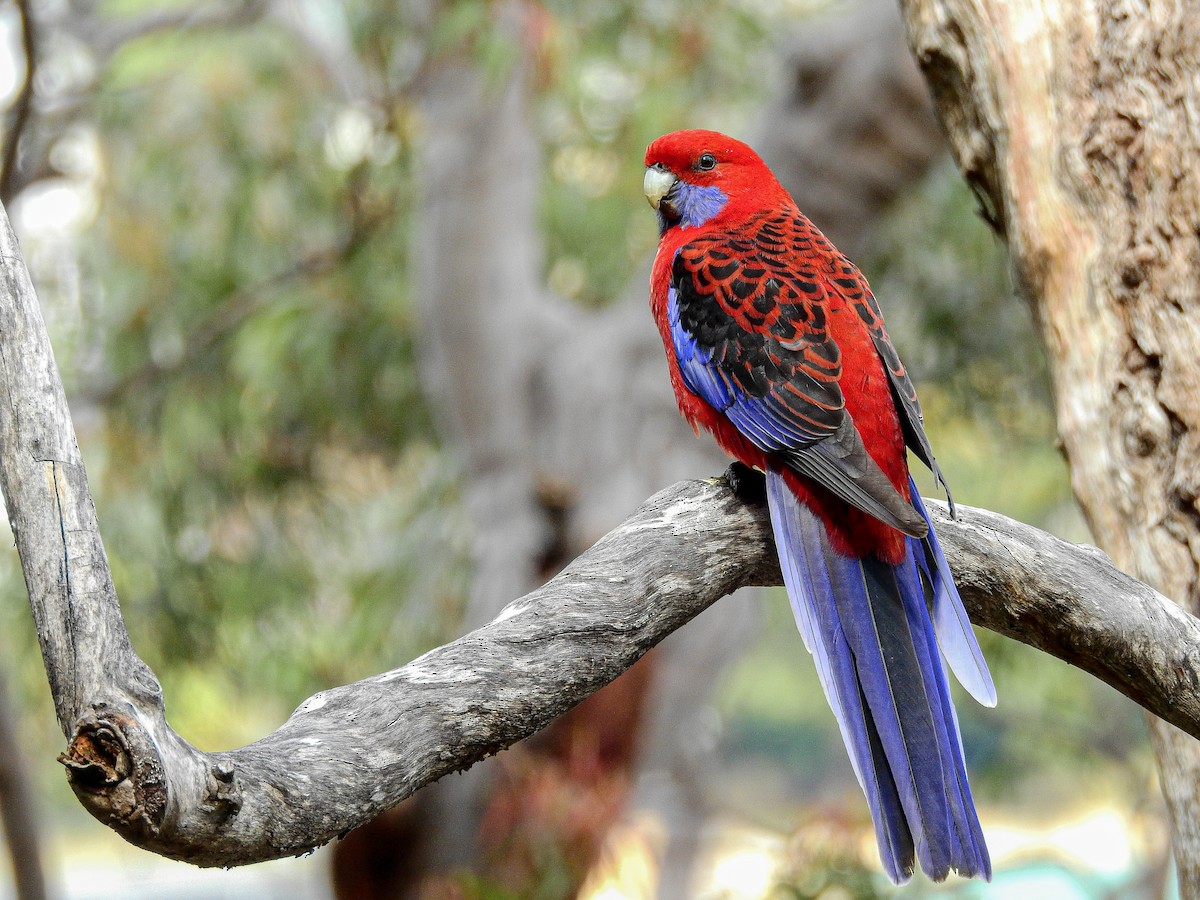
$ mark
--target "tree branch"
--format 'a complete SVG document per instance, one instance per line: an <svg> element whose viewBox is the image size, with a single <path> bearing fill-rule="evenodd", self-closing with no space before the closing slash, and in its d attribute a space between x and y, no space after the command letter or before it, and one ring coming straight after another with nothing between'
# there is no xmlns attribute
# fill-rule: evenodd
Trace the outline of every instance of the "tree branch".
<svg viewBox="0 0 1200 900"><path fill-rule="evenodd" d="M1159 717L1200 739L1200 621L1157 591L1117 569L1103 551L1092 546L1070 544L1036 528L989 511L956 505L960 517L952 521L944 503L926 501L972 621L1064 660L1102 680Z"/></svg>
<svg viewBox="0 0 1200 900"><path fill-rule="evenodd" d="M262 17L268 6L266 0L236 0L228 5L202 5L150 12L130 19L104 31L94 32L93 49L101 61L106 61L131 42L155 33L169 31L178 33L189 30L222 29L251 23Z"/></svg>
<svg viewBox="0 0 1200 900"><path fill-rule="evenodd" d="M22 24L22 46L25 65L24 76L16 98L10 108L0 161L0 202L10 204L17 192L18 176L19 145L32 109L34 82L37 71L36 26L29 0L16 0Z"/></svg>
<svg viewBox="0 0 1200 900"><path fill-rule="evenodd" d="M526 737L617 675L673 630L740 585L779 583L766 509L742 503L723 480L681 482L655 496L545 586L509 604L494 621L396 670L317 694L302 704L277 731L242 750L204 754L179 737L166 722L158 681L131 648L115 595L63 392L31 285L7 219L0 215L0 388L0 474L60 723L71 742L63 757L73 789L87 809L132 842L159 854L203 865L238 865L305 852L361 824L424 786ZM935 506L939 529L972 611L979 620L1091 671L1192 734L1200 735L1200 672L1192 649L1200 642L1200 623L1155 592L1118 572L1094 549L1076 547L991 513L963 508L957 523Z"/></svg>
<svg viewBox="0 0 1200 900"><path fill-rule="evenodd" d="M233 753L201 754L166 727L160 706L128 701L106 703L85 714L64 757L77 795L91 812L143 848L202 865L236 865L304 852L348 831L444 775L466 767L541 729L554 717L618 675L666 635L742 583L778 580L761 510L742 506L721 482L679 483L656 497L544 587L509 605L493 622L394 671L310 697L273 735Z"/></svg>

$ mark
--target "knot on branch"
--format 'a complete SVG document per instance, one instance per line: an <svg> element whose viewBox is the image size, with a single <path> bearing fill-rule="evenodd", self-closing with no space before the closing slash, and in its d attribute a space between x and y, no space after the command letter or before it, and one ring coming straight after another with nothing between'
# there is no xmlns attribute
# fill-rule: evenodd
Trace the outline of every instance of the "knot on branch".
<svg viewBox="0 0 1200 900"><path fill-rule="evenodd" d="M167 804L167 789L161 757L153 740L139 721L128 714L105 704L99 704L77 721L74 738L58 759L66 768L69 782L80 801L93 816L114 828L137 844L137 837L157 834L164 820Z"/></svg>
<svg viewBox="0 0 1200 900"><path fill-rule="evenodd" d="M236 816L241 809L243 803L241 788L236 779L236 771L232 764L225 761L218 761L207 769L205 804L215 812L221 819L230 819Z"/></svg>

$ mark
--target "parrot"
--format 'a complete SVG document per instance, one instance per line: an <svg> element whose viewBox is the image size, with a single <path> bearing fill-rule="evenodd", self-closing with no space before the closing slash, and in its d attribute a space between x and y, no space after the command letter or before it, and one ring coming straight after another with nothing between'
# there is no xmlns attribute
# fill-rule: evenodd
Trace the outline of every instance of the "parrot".
<svg viewBox="0 0 1200 900"><path fill-rule="evenodd" d="M944 881L950 872L991 880L991 863L969 785L956 713L949 691L946 664L970 694L984 706L995 706L996 690L923 501L908 470L907 449L931 470L954 512L953 500L932 452L915 388L885 328L880 307L863 275L807 218L754 149L716 131L690 130L669 133L651 142L645 154L644 193L656 213L660 234L650 282L650 307L666 351L670 379L681 413L698 433L702 426L737 463L761 474L783 579L801 636L811 655L870 811L883 867L894 884L906 883L918 865L934 881Z"/></svg>

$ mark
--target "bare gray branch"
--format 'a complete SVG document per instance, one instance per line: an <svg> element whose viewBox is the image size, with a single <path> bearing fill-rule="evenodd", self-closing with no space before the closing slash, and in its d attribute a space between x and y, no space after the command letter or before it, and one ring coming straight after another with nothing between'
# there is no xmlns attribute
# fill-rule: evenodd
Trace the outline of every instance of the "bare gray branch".
<svg viewBox="0 0 1200 900"><path fill-rule="evenodd" d="M624 670L656 643L737 586L779 583L766 510L740 501L723 480L681 482L655 496L545 586L509 604L492 622L391 672L310 697L276 732L239 751L202 754L166 724L158 681L131 649L114 591L63 392L33 291L7 220L0 218L0 379L8 402L0 405L0 473L59 719L71 743L62 757L75 791L88 810L131 841L154 852L201 865L238 865L304 852L350 830L430 783L528 736ZM1117 572L1099 551L1070 545L992 513L964 508L956 522L935 507L939 528L973 614L981 621L1085 668L1190 733L1200 736L1200 705L1194 649L1200 641L1200 623L1149 588Z"/></svg>

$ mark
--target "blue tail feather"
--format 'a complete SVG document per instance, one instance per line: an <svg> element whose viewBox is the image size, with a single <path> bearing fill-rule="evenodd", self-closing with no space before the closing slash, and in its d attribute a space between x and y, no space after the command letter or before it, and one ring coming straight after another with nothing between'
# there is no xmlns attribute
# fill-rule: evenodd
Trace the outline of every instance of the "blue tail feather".
<svg viewBox="0 0 1200 900"><path fill-rule="evenodd" d="M908 538L910 556L916 560L919 569L934 590L932 614L935 633L941 649L960 684L981 704L987 707L994 707L997 701L995 688L955 585L939 541L914 481L910 478L910 492L912 505L930 525L929 534L921 540Z"/></svg>
<svg viewBox="0 0 1200 900"><path fill-rule="evenodd" d="M831 546L823 523L797 500L778 473L767 472L768 498L784 579L805 644L813 654L821 682L837 720L874 820L881 857L889 876L899 884L910 878L916 862L934 880L943 880L950 871L990 878L990 863L968 785L957 723L929 609L943 605L946 627L959 659L951 661L957 675L962 667L984 695L992 684L968 623L963 631L956 616L961 605L935 539L909 539L907 559L895 567L874 558L860 560L838 554ZM928 519L923 506L913 504Z"/></svg>

